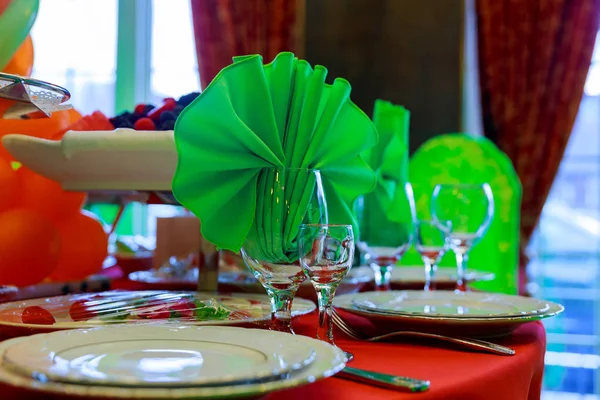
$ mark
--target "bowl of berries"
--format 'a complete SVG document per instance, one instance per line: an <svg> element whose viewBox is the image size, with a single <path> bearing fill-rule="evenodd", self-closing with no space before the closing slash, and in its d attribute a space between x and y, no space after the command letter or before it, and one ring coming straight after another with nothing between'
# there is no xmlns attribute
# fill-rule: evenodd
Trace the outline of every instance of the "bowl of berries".
<svg viewBox="0 0 600 400"><path fill-rule="evenodd" d="M140 104L133 109L110 118L105 117L101 124L84 123L81 130L67 131L60 140L49 140L18 134L5 135L2 139L2 143L10 154L18 161L28 168L41 175L59 182L64 189L76 191L99 192L171 191L171 183L177 163L177 156L173 136L173 129L179 113L197 97L200 93L191 93L176 99L166 97L160 105ZM94 113L94 119L88 118L85 122L101 120L101 113Z"/></svg>

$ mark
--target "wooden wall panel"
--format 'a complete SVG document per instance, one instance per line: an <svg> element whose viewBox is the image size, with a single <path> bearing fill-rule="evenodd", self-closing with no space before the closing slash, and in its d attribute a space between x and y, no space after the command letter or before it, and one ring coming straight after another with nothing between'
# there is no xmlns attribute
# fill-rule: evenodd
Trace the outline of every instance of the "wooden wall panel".
<svg viewBox="0 0 600 400"><path fill-rule="evenodd" d="M381 98L403 105L411 111L411 151L434 134L459 131L461 118L461 51L463 11L463 0L306 0L306 20L305 57L312 64L321 64L328 67L330 81L335 77L343 77L349 80L353 87L352 98L370 116L375 98Z"/></svg>

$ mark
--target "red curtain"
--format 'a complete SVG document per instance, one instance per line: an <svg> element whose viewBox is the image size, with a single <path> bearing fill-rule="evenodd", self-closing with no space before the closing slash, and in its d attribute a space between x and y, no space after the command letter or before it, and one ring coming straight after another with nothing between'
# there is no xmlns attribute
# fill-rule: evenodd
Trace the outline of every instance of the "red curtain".
<svg viewBox="0 0 600 400"><path fill-rule="evenodd" d="M218 72L224 67L231 64L233 56L252 54L261 54L266 62L270 62L280 51L291 51L298 55L303 50L304 22L304 0L191 0L196 49L202 88L206 87Z"/></svg>
<svg viewBox="0 0 600 400"><path fill-rule="evenodd" d="M600 0L476 0L481 93L484 128L486 136L494 141L511 159L523 185L523 195L521 209L521 250L526 247L536 226L558 169L578 111L598 29L598 18L600 11ZM526 258L522 250L520 289L524 292Z"/></svg>

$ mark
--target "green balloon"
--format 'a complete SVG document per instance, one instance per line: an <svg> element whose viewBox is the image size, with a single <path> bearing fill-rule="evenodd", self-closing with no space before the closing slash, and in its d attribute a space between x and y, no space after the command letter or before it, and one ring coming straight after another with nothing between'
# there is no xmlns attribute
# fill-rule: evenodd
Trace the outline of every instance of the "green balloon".
<svg viewBox="0 0 600 400"><path fill-rule="evenodd" d="M39 6L39 0L12 0L5 10L0 16L0 71L8 64L12 57L29 33L32 26L36 18Z"/></svg>

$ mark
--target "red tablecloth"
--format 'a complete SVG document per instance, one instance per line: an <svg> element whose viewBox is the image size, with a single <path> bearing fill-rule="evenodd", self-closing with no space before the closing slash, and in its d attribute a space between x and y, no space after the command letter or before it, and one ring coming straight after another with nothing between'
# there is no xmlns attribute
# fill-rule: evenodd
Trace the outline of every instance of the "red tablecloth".
<svg viewBox="0 0 600 400"><path fill-rule="evenodd" d="M438 342L421 344L411 341L392 343L368 343L351 340L338 330L335 331L337 346L354 354L355 358L351 363L351 367L430 380L431 384L429 391L415 394L379 388L333 377L302 387L274 393L266 396L264 400L310 400L314 399L339 400L415 399L428 400L434 399L445 400L539 400L543 374L546 339L543 325L537 321L523 325L511 336L493 340L516 350L516 356L503 356L474 352L446 346ZM316 313L294 319L294 330L299 334L314 336L317 322ZM135 290L135 284L124 279L114 283L113 288ZM0 392L0 398L15 399L35 398L15 393L12 398L5 387ZM368 332L368 326L363 326L362 330Z"/></svg>
<svg viewBox="0 0 600 400"><path fill-rule="evenodd" d="M546 342L544 326L539 321L522 325L512 336L494 340L495 342L513 348L517 353L513 356L503 356L474 352L446 346L438 342L427 344L418 344L413 341L407 341L395 343L364 343L349 339L340 331L336 330L336 344L343 349L352 352L355 357L350 366L385 373L410 376L431 381L431 386L428 391L421 393L406 393L379 388L334 377L303 387L275 393L266 397L267 400L297 400L317 399L338 400L416 399L428 400L432 399L447 400L540 400ZM295 319L294 328L297 333L314 337L317 321L316 314ZM144 289L125 279L113 284L113 288L126 289Z"/></svg>
<svg viewBox="0 0 600 400"><path fill-rule="evenodd" d="M300 388L274 393L265 398L269 400L305 400L309 399L346 400L408 399L471 400L539 400L544 366L545 342L545 331L542 323L534 322L522 326L510 337L494 340L500 344L506 345L516 350L516 356L501 356L467 351L446 347L417 344L413 342L391 343L366 343L347 339L341 332L336 331L336 344L343 349L352 352L355 357L350 366L384 373L409 376L430 381L432 385L428 391L421 393L406 393L379 388L334 377ZM317 320L314 314L296 319L294 326L297 333L313 336Z"/></svg>

